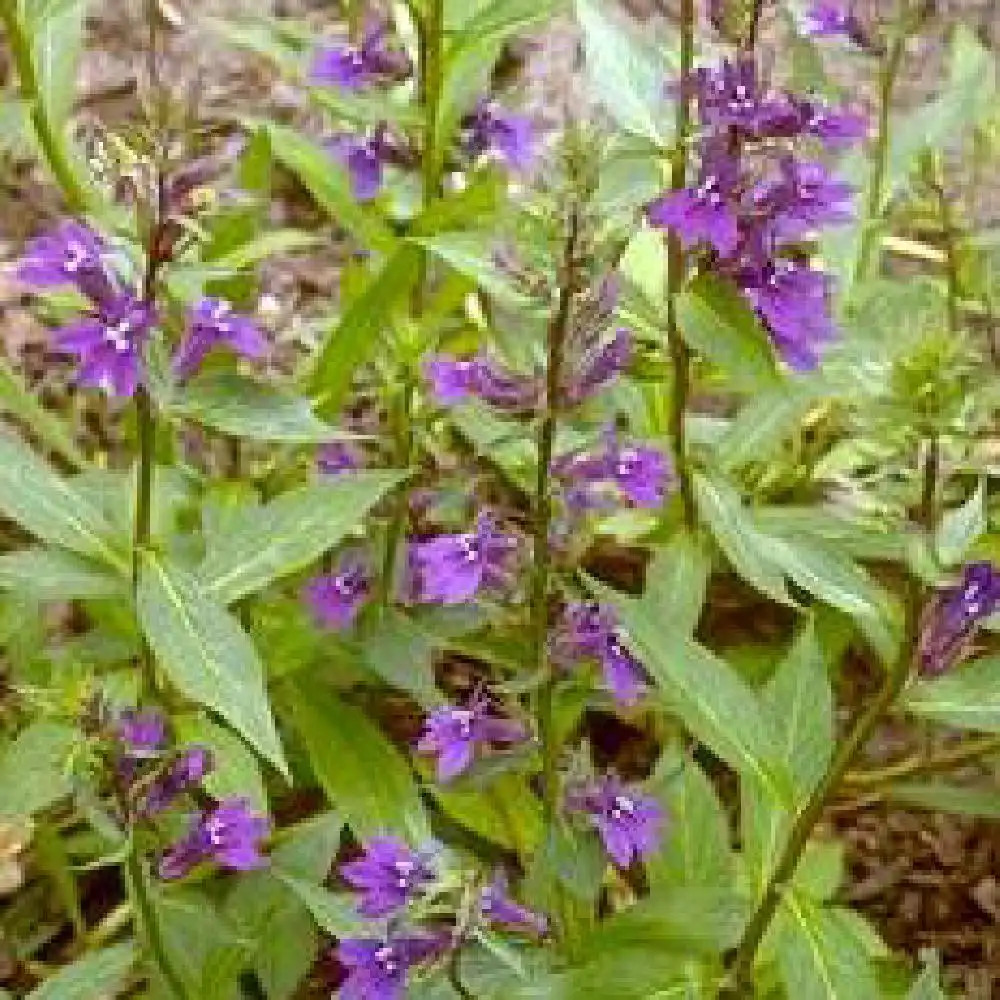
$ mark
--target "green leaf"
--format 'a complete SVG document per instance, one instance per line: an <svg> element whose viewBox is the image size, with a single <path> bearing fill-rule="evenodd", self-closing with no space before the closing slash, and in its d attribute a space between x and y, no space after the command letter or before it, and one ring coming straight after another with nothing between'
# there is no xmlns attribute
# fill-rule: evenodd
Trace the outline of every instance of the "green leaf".
<svg viewBox="0 0 1000 1000"><path fill-rule="evenodd" d="M64 550L35 547L0 555L0 590L11 590L40 602L117 597L128 598L125 580L98 563L84 559Z"/></svg>
<svg viewBox="0 0 1000 1000"><path fill-rule="evenodd" d="M774 927L780 973L788 995L796 1000L871 1000L879 995L875 974L868 954L842 911L825 907L794 890L784 893L780 912Z"/></svg>
<svg viewBox="0 0 1000 1000"><path fill-rule="evenodd" d="M365 247L384 251L392 247L395 241L392 234L372 206L360 203L354 198L346 172L329 152L295 130L272 122L262 123L270 135L273 155L286 169L295 174L310 193L319 207L326 211L334 222L345 229Z"/></svg>
<svg viewBox="0 0 1000 1000"><path fill-rule="evenodd" d="M10 434L0 432L0 511L42 540L103 562L123 573L129 572L129 562L122 550L115 546L113 530L100 511L92 505L24 444Z"/></svg>
<svg viewBox="0 0 1000 1000"><path fill-rule="evenodd" d="M229 723L266 759L287 777L288 771L272 716L264 683L264 670L252 642L237 620L222 607L210 600L186 571L153 553L143 553L137 600L140 624L165 672L184 695L216 712Z"/></svg>
<svg viewBox="0 0 1000 1000"><path fill-rule="evenodd" d="M774 561L769 539L758 530L751 516L744 508L739 494L727 483L698 474L695 477L695 493L701 515L707 523L720 547L741 577L766 595L783 604L796 606L788 592L782 570Z"/></svg>
<svg viewBox="0 0 1000 1000"><path fill-rule="evenodd" d="M97 997L114 995L122 988L129 973L137 958L135 947L129 943L124 943L88 954L58 972L30 993L25 1000L93 1000Z"/></svg>
<svg viewBox="0 0 1000 1000"><path fill-rule="evenodd" d="M305 486L281 495L264 506L247 506L239 509L223 531L209 536L207 556L196 574L203 592L215 601L227 605L262 589L277 579L306 567L340 542L402 477L400 473L380 470L348 473L330 481Z"/></svg>
<svg viewBox="0 0 1000 1000"><path fill-rule="evenodd" d="M331 691L316 684L299 683L292 690L292 715L295 727L302 739L317 779L333 805L339 810L359 837L366 838L379 833L394 832L409 835L414 843L420 843L427 838L427 822L411 770L405 758L362 711L343 702Z"/></svg>
<svg viewBox="0 0 1000 1000"><path fill-rule="evenodd" d="M905 691L900 707L912 714L958 728L990 733L1000 733L1000 657L986 657L961 666L939 677L919 680Z"/></svg>
<svg viewBox="0 0 1000 1000"><path fill-rule="evenodd" d="M72 791L67 766L71 752L81 737L77 731L65 725L47 721L38 721L26 728L7 748L0 762L0 788L4 789L0 801L0 816L27 816L53 805Z"/></svg>
<svg viewBox="0 0 1000 1000"><path fill-rule="evenodd" d="M40 99L56 128L63 128L74 103L79 59L83 44L84 26L88 4L87 0L52 0L44 3L32 2L25 5L25 26L32 40L33 55Z"/></svg>
<svg viewBox="0 0 1000 1000"><path fill-rule="evenodd" d="M675 66L664 58L664 46L626 29L622 20L610 17L608 6L592 0L575 0L576 14L583 33L587 77L592 95L603 105L619 127L625 131L646 138L662 149L673 140L672 111L671 101L665 99L664 83L674 75Z"/></svg>
<svg viewBox="0 0 1000 1000"><path fill-rule="evenodd" d="M268 801L263 779L257 759L243 741L229 730L215 723L208 717L201 715L189 715L174 718L174 724L178 743L199 745L212 751L214 766L202 784L208 793L219 800L230 797L247 797L256 809L265 814L268 810Z"/></svg>
<svg viewBox="0 0 1000 1000"><path fill-rule="evenodd" d="M957 508L945 512L935 535L935 543L938 558L942 566L951 567L961 563L969 550L987 530L987 520L985 498L985 479L981 479L975 491L966 502Z"/></svg>
<svg viewBox="0 0 1000 1000"><path fill-rule="evenodd" d="M656 550L646 573L646 588L640 600L650 605L653 613L660 615L662 620L669 621L674 631L690 635L695 632L706 598L711 562L700 535L679 532L665 547Z"/></svg>
<svg viewBox="0 0 1000 1000"><path fill-rule="evenodd" d="M787 802L789 780L777 746L755 694L729 665L700 645L667 627L660 616L647 603L629 599L593 581L591 587L599 597L613 605L619 613L628 643L657 683L665 702L700 740L742 774L756 776L776 799Z"/></svg>
<svg viewBox="0 0 1000 1000"><path fill-rule="evenodd" d="M357 900L355 896L346 893L336 894L325 888L308 881L284 874L278 873L279 880L294 893L310 913L320 928L327 933L339 939L362 936L370 925L357 914Z"/></svg>
<svg viewBox="0 0 1000 1000"><path fill-rule="evenodd" d="M181 388L169 403L168 412L176 418L185 418L231 436L287 444L318 444L352 437L315 416L308 400L230 373L215 373L204 376Z"/></svg>
<svg viewBox="0 0 1000 1000"><path fill-rule="evenodd" d="M422 628L419 622L396 608L388 607L375 620L368 622L360 641L360 657L365 667L388 684L412 695L423 708L430 709L440 705L445 698L437 687L434 669L435 654L441 645L441 640Z"/></svg>
<svg viewBox="0 0 1000 1000"><path fill-rule="evenodd" d="M353 300L335 328L326 336L316 359L310 382L310 390L316 400L318 411L327 415L339 413L350 389L355 370L375 352L386 328L390 326L394 313L406 299L418 279L422 254L419 248L411 244L403 244L390 256L360 295Z"/></svg>
<svg viewBox="0 0 1000 1000"><path fill-rule="evenodd" d="M409 100L399 101L397 93L377 91L369 93L352 92L332 87L314 87L310 95L311 99L323 108L332 118L349 123L362 129L373 128L387 122L403 132L422 126L422 117L419 107Z"/></svg>
<svg viewBox="0 0 1000 1000"><path fill-rule="evenodd" d="M890 800L914 807L934 811L996 820L1000 818L1000 793L994 788L979 788L954 784L943 781L923 782L904 782L900 781L883 786L884 792Z"/></svg>
<svg viewBox="0 0 1000 1000"><path fill-rule="evenodd" d="M725 281L710 275L702 275L694 278L677 299L677 313L680 330L686 342L718 366L727 376L734 387L752 392L776 388L781 382L769 338L751 308L735 288Z"/></svg>

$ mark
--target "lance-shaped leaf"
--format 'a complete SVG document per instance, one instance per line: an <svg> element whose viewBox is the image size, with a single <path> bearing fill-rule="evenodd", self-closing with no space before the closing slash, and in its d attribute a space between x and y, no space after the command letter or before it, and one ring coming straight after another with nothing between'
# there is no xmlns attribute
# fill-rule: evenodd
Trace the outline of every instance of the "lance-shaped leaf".
<svg viewBox="0 0 1000 1000"><path fill-rule="evenodd" d="M40 539L101 561L122 572L128 572L129 563L122 547L116 544L114 531L102 513L18 439L7 433L0 433L0 512L17 522L26 530Z"/></svg>
<svg viewBox="0 0 1000 1000"><path fill-rule="evenodd" d="M147 552L143 555L137 600L140 624L164 671L183 694L218 713L285 776L288 772L272 716L264 681L264 670L253 644L237 620L221 606L208 597L189 573L155 554Z"/></svg>
<svg viewBox="0 0 1000 1000"><path fill-rule="evenodd" d="M0 555L0 590L9 590L42 602L115 597L124 597L127 593L127 580L99 563L85 559L67 551L53 548L33 547Z"/></svg>
<svg viewBox="0 0 1000 1000"><path fill-rule="evenodd" d="M44 982L28 995L27 1000L92 1000L96 997L117 995L137 958L137 951L131 943L125 943L90 953L64 968Z"/></svg>
<svg viewBox="0 0 1000 1000"><path fill-rule="evenodd" d="M921 680L908 689L902 701L902 707L910 713L948 725L981 732L1000 733L1000 657L987 657L968 664L934 679Z"/></svg>
<svg viewBox="0 0 1000 1000"><path fill-rule="evenodd" d="M401 478L401 474L393 471L368 471L341 475L332 481L306 486L289 492L260 507L248 506L240 510L227 524L227 529L210 537L208 553L197 574L204 593L220 603L227 605L265 587L276 579L305 567L342 540Z"/></svg>

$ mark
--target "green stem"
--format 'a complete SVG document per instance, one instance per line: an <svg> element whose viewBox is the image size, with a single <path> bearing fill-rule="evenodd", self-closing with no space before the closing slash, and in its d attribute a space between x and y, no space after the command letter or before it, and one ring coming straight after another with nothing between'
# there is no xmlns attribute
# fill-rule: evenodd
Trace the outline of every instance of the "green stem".
<svg viewBox="0 0 1000 1000"><path fill-rule="evenodd" d="M697 514L687 445L686 416L691 388L691 354L680 330L677 314L677 299L683 289L687 270L687 255L678 233L672 229L668 235L667 343L671 358L673 378L669 424L679 489L686 525L692 529L697 523ZM694 54L695 0L682 0L681 12L680 71L681 83L676 103L676 143L672 156L670 186L675 191L685 188L687 171L687 144L691 122L690 90L688 83L693 66Z"/></svg>
<svg viewBox="0 0 1000 1000"><path fill-rule="evenodd" d="M547 340L546 401L537 441L538 458L534 500L534 554L530 604L533 661L536 675L544 677L539 693L538 716L543 762L543 808L547 826L551 828L556 812L558 797L557 752L553 710L555 675L549 668L547 652L551 553L550 537L553 509L551 482L551 468L558 425L560 391L565 348L572 317L572 304L581 231L579 208L574 204L569 209L561 266L560 284L556 308L549 323Z"/></svg>
<svg viewBox="0 0 1000 1000"><path fill-rule="evenodd" d="M30 36L19 16L15 0L0 0L0 18L5 28L19 79L22 97L30 107L30 118L41 150L61 190L71 212L78 214L85 212L91 204L91 194L82 183L72 159L65 139L50 116L42 98Z"/></svg>
<svg viewBox="0 0 1000 1000"><path fill-rule="evenodd" d="M942 234L943 249L945 254L946 302L948 332L953 335L958 333L961 325L960 314L961 287L957 240L959 235L955 223L941 166L938 162L934 167L935 173L932 183L932 187L937 201Z"/></svg>
<svg viewBox="0 0 1000 1000"><path fill-rule="evenodd" d="M845 777L845 783L851 790L872 789L901 779L915 776L942 773L1000 752L1000 736L987 736L970 739L932 757L913 756L881 768L848 773Z"/></svg>
<svg viewBox="0 0 1000 1000"><path fill-rule="evenodd" d="M178 1000L188 1000L187 991L183 980L170 961L162 936L159 924L148 888L147 878L136 848L133 844L129 850L126 862L128 888L134 910L139 919L153 960L173 996Z"/></svg>

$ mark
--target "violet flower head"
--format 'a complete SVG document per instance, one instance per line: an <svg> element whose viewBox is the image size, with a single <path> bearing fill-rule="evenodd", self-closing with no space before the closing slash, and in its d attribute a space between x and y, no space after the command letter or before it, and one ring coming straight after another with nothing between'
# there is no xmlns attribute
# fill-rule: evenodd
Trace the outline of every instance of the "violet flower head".
<svg viewBox="0 0 1000 1000"><path fill-rule="evenodd" d="M854 13L853 6L837 0L813 0L805 14L803 25L805 32L815 37L844 37L863 47L867 41L864 27Z"/></svg>
<svg viewBox="0 0 1000 1000"><path fill-rule="evenodd" d="M362 90L382 81L403 78L410 70L409 60L404 51L389 46L386 41L387 31L385 25L375 24L368 27L360 45L346 44L321 48L315 53L308 77L312 83L331 86L346 90Z"/></svg>
<svg viewBox="0 0 1000 1000"><path fill-rule="evenodd" d="M345 558L334 572L317 576L307 583L303 595L318 625L329 630L345 630L352 625L361 609L371 595L372 582L370 572L364 563L354 558Z"/></svg>
<svg viewBox="0 0 1000 1000"><path fill-rule="evenodd" d="M408 975L411 968L439 954L447 944L444 936L391 936L385 939L346 939L338 942L337 957L349 974L339 990L340 1000L404 1000Z"/></svg>
<svg viewBox="0 0 1000 1000"><path fill-rule="evenodd" d="M418 853L396 838L380 837L371 840L366 846L364 856L340 866L341 876L361 894L357 909L361 915L374 918L385 916L403 907L435 879L435 873L426 856Z"/></svg>
<svg viewBox="0 0 1000 1000"><path fill-rule="evenodd" d="M848 107L835 108L813 101L799 102L803 133L818 138L829 150L840 150L862 141L867 137L869 130L869 122L867 116L861 112Z"/></svg>
<svg viewBox="0 0 1000 1000"><path fill-rule="evenodd" d="M631 362L633 353L633 341L631 333L627 328L618 327L610 341L600 342L583 353L582 357L571 365L569 377L565 381L563 392L568 404L578 405L613 383L628 367Z"/></svg>
<svg viewBox="0 0 1000 1000"><path fill-rule="evenodd" d="M199 864L212 861L224 868L237 871L249 871L266 866L266 859L261 852L261 842L270 834L270 822L266 817L254 812L248 800L236 798L224 800L194 819L188 833L167 851L160 862L159 872L162 879L171 880L183 877Z"/></svg>
<svg viewBox="0 0 1000 1000"><path fill-rule="evenodd" d="M478 751L495 743L511 744L526 739L524 727L514 721L491 714L489 700L482 694L476 694L464 705L444 706L433 711L425 721L425 730L417 745L418 753L437 757L437 777L440 782L446 783L468 769L474 761Z"/></svg>
<svg viewBox="0 0 1000 1000"><path fill-rule="evenodd" d="M316 463L318 470L323 474L329 476L336 476L362 468L364 461L362 453L358 447L347 441L334 441L323 445L317 450Z"/></svg>
<svg viewBox="0 0 1000 1000"><path fill-rule="evenodd" d="M79 361L77 380L81 385L98 388L113 396L132 397L142 378L142 348L156 319L153 307L129 293L120 293L96 306L95 313L71 323L56 332L56 347L62 352L76 356Z"/></svg>
<svg viewBox="0 0 1000 1000"><path fill-rule="evenodd" d="M962 578L958 584L939 591L930 602L923 615L918 646L919 666L921 674L933 676L942 674L963 657L980 623L1000 609L1000 574L990 562L973 562L964 568Z"/></svg>
<svg viewBox="0 0 1000 1000"><path fill-rule="evenodd" d="M780 177L759 182L750 194L754 210L765 215L768 225L779 240L799 240L822 226L850 221L853 215L852 198L854 193L850 185L833 179L823 164L811 161L799 161L790 156L782 157L780 165Z"/></svg>
<svg viewBox="0 0 1000 1000"><path fill-rule="evenodd" d="M149 817L163 812L183 793L198 786L214 768L214 760L210 751L201 746L192 746L187 748L168 766L166 770L155 778L141 798L138 810L141 816Z"/></svg>
<svg viewBox="0 0 1000 1000"><path fill-rule="evenodd" d="M136 760L145 760L157 758L163 750L167 737L167 723L163 713L155 709L140 710L136 709L125 709L119 713L114 728L115 734L127 757Z"/></svg>
<svg viewBox="0 0 1000 1000"><path fill-rule="evenodd" d="M537 380L518 374L486 357L457 358L443 353L429 357L424 364L424 373L438 402L443 405L454 405L477 397L495 408L511 412L519 412L533 408L538 403L539 391Z"/></svg>
<svg viewBox="0 0 1000 1000"><path fill-rule="evenodd" d="M362 136L347 133L336 136L327 142L327 150L346 170L350 179L353 195L359 201L370 201L377 197L383 185L383 167L395 159L396 151L385 126L381 126L371 134Z"/></svg>
<svg viewBox="0 0 1000 1000"><path fill-rule="evenodd" d="M637 703L646 686L646 676L641 664L625 645L617 617L612 610L596 602L571 602L564 610L554 635L551 649L553 660L566 669L584 660L596 660L601 666L605 684L618 704L629 706Z"/></svg>
<svg viewBox="0 0 1000 1000"><path fill-rule="evenodd" d="M482 888L479 899L480 916L489 923L542 936L548 931L548 921L546 917L516 902L510 897L508 880L504 871L498 871L490 884Z"/></svg>
<svg viewBox="0 0 1000 1000"><path fill-rule="evenodd" d="M721 132L731 129L748 138L761 138L772 136L795 134L796 108L786 95L765 90L759 77L756 64L752 57L742 56L735 60L725 59L716 67L704 67L697 69L693 75L692 85L703 124Z"/></svg>
<svg viewBox="0 0 1000 1000"><path fill-rule="evenodd" d="M511 564L518 550L518 537L497 530L494 519L488 513L480 513L474 530L458 534L445 534L423 541L411 542L408 552L408 571L415 599L421 603L457 604L472 600L483 587L499 587L509 583Z"/></svg>
<svg viewBox="0 0 1000 1000"><path fill-rule="evenodd" d="M530 168L535 156L535 135L531 120L526 116L507 111L494 101L484 98L479 101L473 111L462 120L463 134L462 147L472 159L492 151L513 169L522 170Z"/></svg>
<svg viewBox="0 0 1000 1000"><path fill-rule="evenodd" d="M199 368L207 355L218 346L228 346L238 355L249 358L259 358L266 352L267 342L264 334L250 319L233 311L231 304L223 299L205 298L190 311L187 334L172 362L178 378L186 379L192 376Z"/></svg>
<svg viewBox="0 0 1000 1000"><path fill-rule="evenodd" d="M627 868L633 861L648 857L659 849L666 818L663 809L655 799L623 784L617 776L609 774L571 790L567 797L567 806L572 811L586 815L598 833L608 855L619 868Z"/></svg>
<svg viewBox="0 0 1000 1000"><path fill-rule="evenodd" d="M39 236L28 243L25 255L18 263L16 273L19 281L40 288L66 286L73 286L96 303L101 303L114 295L114 286L108 274L104 259L107 253L107 246L103 238L88 226L74 220L65 220L48 233Z"/></svg>

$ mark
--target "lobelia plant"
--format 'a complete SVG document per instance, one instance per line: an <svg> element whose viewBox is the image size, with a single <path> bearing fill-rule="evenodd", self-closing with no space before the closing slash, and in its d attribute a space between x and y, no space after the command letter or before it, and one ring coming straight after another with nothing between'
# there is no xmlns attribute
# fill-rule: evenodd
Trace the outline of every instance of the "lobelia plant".
<svg viewBox="0 0 1000 1000"><path fill-rule="evenodd" d="M205 34L271 63L303 100L199 123L200 94L185 95L170 22L150 3L135 130L107 136L85 161L70 120L73 73L53 74L49 56L82 32L84 4L0 3L20 93L15 120L65 200L65 214L27 241L9 272L50 328L48 364L70 374L88 422L115 433L98 449L66 407L47 409L13 367L0 373L7 425L0 436L2 703L0 827L24 828L25 884L9 902L1 934L3 985L30 1000L124 996L186 1000L593 998L919 999L957 995L954 955L890 947L877 908L851 907L841 817L888 806L996 817L995 759L1000 753L1000 661L993 649L1000 590L989 447L997 400L990 328L997 285L996 244L959 194L965 168L996 163L996 61L974 34L910 0L881 22L865 3L750 0L663 3L642 31L612 4L593 0L417 0L349 8L322 38L292 18L204 19ZM336 246L338 287L301 304L305 320L277 321L263 261L319 252ZM935 97L913 112L896 111L915 41L948 37L948 69ZM575 55L562 71L535 64L562 39ZM505 68L525 39L536 39L520 72Z"/></svg>

